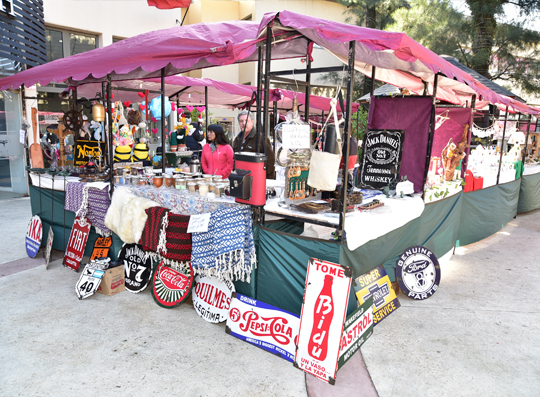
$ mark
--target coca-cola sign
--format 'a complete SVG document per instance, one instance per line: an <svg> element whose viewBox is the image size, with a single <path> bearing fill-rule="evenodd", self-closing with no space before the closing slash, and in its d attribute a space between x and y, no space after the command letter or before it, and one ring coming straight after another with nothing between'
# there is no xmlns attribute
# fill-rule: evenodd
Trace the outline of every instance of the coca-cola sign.
<svg viewBox="0 0 540 397"><path fill-rule="evenodd" d="M193 274L191 264L181 266L180 270L173 269L167 266L162 261L155 265L154 272L152 294L157 304L166 308L172 308L180 305L186 300L190 293L193 282Z"/></svg>
<svg viewBox="0 0 540 397"><path fill-rule="evenodd" d="M76 217L73 226L64 258L64 265L76 271L79 270L80 263L83 257L90 230L91 225L87 218L81 217L83 218Z"/></svg>
<svg viewBox="0 0 540 397"><path fill-rule="evenodd" d="M349 268L337 264L316 259L310 257L306 279L306 284L300 324L298 344L294 361L295 366L331 384L335 384L335 378L342 334L347 308L352 272Z"/></svg>
<svg viewBox="0 0 540 397"><path fill-rule="evenodd" d="M279 356L293 363L298 333L299 323L299 319L296 315L244 295L234 293L231 301L226 330L227 333Z"/></svg>
<svg viewBox="0 0 540 397"><path fill-rule="evenodd" d="M192 298L194 307L197 313L205 320L212 323L219 323L227 320L232 294L235 290L234 284L228 280L222 281L214 277L208 277L196 276L195 281L196 283L193 292Z"/></svg>

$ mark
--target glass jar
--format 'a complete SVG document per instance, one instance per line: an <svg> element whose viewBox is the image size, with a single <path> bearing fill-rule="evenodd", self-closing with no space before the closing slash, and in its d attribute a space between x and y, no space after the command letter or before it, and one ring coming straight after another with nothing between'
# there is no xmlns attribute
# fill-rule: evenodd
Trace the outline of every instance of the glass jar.
<svg viewBox="0 0 540 397"><path fill-rule="evenodd" d="M186 179L180 176L176 176L178 177L175 177L175 188L178 189L182 189L182 190L186 189Z"/></svg>
<svg viewBox="0 0 540 397"><path fill-rule="evenodd" d="M218 183L217 185L216 183L215 192L216 196L219 197L223 196L225 193L226 188L230 187L228 183Z"/></svg>
<svg viewBox="0 0 540 397"><path fill-rule="evenodd" d="M208 190L210 193L214 193L216 185L215 183L211 182L209 183L208 184Z"/></svg>
<svg viewBox="0 0 540 397"><path fill-rule="evenodd" d="M202 196L206 196L206 195L209 191L209 184L206 182L199 182L198 185L199 195Z"/></svg>
<svg viewBox="0 0 540 397"><path fill-rule="evenodd" d="M209 174L203 174L202 176L204 179L204 181L209 183L212 182L213 178L213 175Z"/></svg>
<svg viewBox="0 0 540 397"><path fill-rule="evenodd" d="M137 175L132 175L131 178L131 185L135 186L139 185L140 177Z"/></svg>
<svg viewBox="0 0 540 397"><path fill-rule="evenodd" d="M191 182L187 182L187 187L189 191L191 194L195 193L197 189L197 183L193 181Z"/></svg>

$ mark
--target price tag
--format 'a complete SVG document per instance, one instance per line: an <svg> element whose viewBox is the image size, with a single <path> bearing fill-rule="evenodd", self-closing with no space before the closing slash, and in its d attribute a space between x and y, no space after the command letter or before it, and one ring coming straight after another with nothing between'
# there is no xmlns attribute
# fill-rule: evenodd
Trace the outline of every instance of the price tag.
<svg viewBox="0 0 540 397"><path fill-rule="evenodd" d="M282 141L283 147L294 149L309 149L311 144L311 139L310 135L311 130L309 125L285 124L284 123L282 133Z"/></svg>
<svg viewBox="0 0 540 397"><path fill-rule="evenodd" d="M207 232L208 230L208 226L210 218L211 213L203 213L205 214L196 215L192 215L189 222L188 226L187 233L194 233L194 232L198 233Z"/></svg>

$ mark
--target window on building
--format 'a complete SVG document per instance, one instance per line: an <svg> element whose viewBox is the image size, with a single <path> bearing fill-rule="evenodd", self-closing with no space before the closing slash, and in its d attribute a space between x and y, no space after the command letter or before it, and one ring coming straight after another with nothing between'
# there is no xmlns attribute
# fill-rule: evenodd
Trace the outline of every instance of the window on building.
<svg viewBox="0 0 540 397"><path fill-rule="evenodd" d="M46 29L46 41L47 57L49 62L54 60L59 59L64 57L63 45L62 32L54 30Z"/></svg>
<svg viewBox="0 0 540 397"><path fill-rule="evenodd" d="M48 61L52 61L58 59L72 55L78 54L89 51L98 47L98 36L85 34L63 30L53 29L46 29L47 53Z"/></svg>
<svg viewBox="0 0 540 397"><path fill-rule="evenodd" d="M117 37L113 37L112 42L115 43L123 40L126 38Z"/></svg>

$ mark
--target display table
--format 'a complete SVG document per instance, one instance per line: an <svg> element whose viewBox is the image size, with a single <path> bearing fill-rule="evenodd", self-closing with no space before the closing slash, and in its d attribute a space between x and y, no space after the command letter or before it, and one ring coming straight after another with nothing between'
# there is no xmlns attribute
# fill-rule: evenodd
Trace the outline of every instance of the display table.
<svg viewBox="0 0 540 397"><path fill-rule="evenodd" d="M130 192L139 197L143 197L154 201L176 213L180 214L189 215L213 212L221 208L238 206L250 208L248 205L236 203L232 197L220 197L210 198L206 196L200 196L197 194L182 194L180 190L164 187L157 188L154 186L119 186L120 189L129 189Z"/></svg>
<svg viewBox="0 0 540 397"><path fill-rule="evenodd" d="M383 194L375 197L383 202L384 206L371 210L366 210L361 212L356 210L346 215L345 228L347 245L350 250L354 250L369 241L373 240L390 232L421 216L424 209L424 202L418 194L413 197L395 198L386 198ZM327 223L336 227L339 225L339 214L309 214L293 210L280 206L278 199L268 200L264 210L270 212L274 215L279 214L289 217L294 217L318 221Z"/></svg>
<svg viewBox="0 0 540 397"><path fill-rule="evenodd" d="M46 173L38 174L33 172L29 172L30 179L33 186L48 189L53 189L57 191L65 191L65 188L68 182L76 182L80 181L80 177L68 176L67 177L61 176L54 176L54 179L50 174ZM54 182L54 188L53 185L53 180Z"/></svg>

